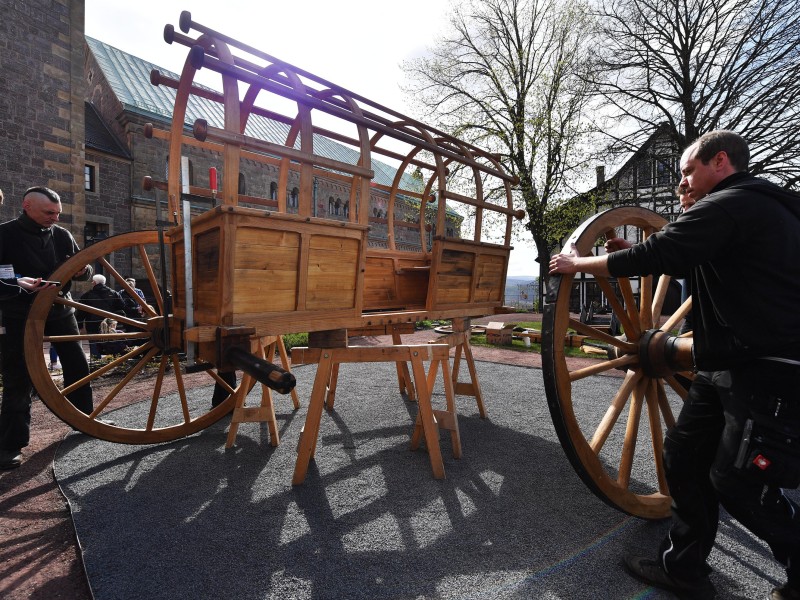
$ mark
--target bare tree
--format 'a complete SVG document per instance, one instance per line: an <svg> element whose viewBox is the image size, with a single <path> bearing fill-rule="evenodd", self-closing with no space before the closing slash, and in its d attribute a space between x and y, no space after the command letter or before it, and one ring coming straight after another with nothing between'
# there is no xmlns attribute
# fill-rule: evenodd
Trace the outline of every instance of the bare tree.
<svg viewBox="0 0 800 600"><path fill-rule="evenodd" d="M427 119L435 120L440 128L500 155L503 165L520 180L519 195L528 215L526 227L532 234L539 257L546 259L555 244L545 216L549 205L572 193L567 182L583 164L582 144L587 131L582 111L587 100L585 70L588 63L586 46L591 26L583 0L470 0L455 5L450 20L451 31L436 44L429 55L403 65L410 82L406 91L422 105Z"/></svg>
<svg viewBox="0 0 800 600"><path fill-rule="evenodd" d="M797 99L800 94L800 0L598 0L600 37L597 41L597 58L591 81L605 100L605 112L626 126L614 141L617 147L628 151L635 150L660 124L667 123L674 142L681 150L706 131L723 128L735 130L749 141L752 149L751 172L770 176L788 187L796 187L800 181L800 113Z"/></svg>

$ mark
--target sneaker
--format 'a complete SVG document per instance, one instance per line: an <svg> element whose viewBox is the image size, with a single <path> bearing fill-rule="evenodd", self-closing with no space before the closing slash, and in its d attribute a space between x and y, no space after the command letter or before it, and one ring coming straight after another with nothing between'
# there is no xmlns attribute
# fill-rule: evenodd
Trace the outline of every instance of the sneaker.
<svg viewBox="0 0 800 600"><path fill-rule="evenodd" d="M624 566L627 572L637 579L652 586L672 592L682 600L710 600L716 597L716 590L707 575L696 579L680 579L667 574L660 562L640 557L632 556L624 558Z"/></svg>
<svg viewBox="0 0 800 600"><path fill-rule="evenodd" d="M778 588L772 590L769 596L770 600L800 600L800 588L788 583Z"/></svg>
<svg viewBox="0 0 800 600"><path fill-rule="evenodd" d="M49 365L49 371L51 372L55 370L55 366L53 362L50 362Z"/></svg>
<svg viewBox="0 0 800 600"><path fill-rule="evenodd" d="M9 470L17 468L21 465L22 461L21 450L0 450L0 470Z"/></svg>

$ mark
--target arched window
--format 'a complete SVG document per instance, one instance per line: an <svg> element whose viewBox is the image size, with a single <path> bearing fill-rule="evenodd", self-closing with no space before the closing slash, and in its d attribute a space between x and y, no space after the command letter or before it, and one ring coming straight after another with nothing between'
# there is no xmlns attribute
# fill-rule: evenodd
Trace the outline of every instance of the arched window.
<svg viewBox="0 0 800 600"><path fill-rule="evenodd" d="M330 215L334 214L334 209L335 201L333 197L334 196L330 196L328 202L328 214Z"/></svg>
<svg viewBox="0 0 800 600"><path fill-rule="evenodd" d="M289 206L293 207L297 207L298 205L299 193L299 189L296 187L294 187L291 192L291 193L289 197Z"/></svg>
<svg viewBox="0 0 800 600"><path fill-rule="evenodd" d="M246 181L245 176L243 173L239 173L238 180L238 193L241 195L246 195Z"/></svg>
<svg viewBox="0 0 800 600"><path fill-rule="evenodd" d="M335 209L335 215L340 215L341 199L337 197L335 201L334 207Z"/></svg>
<svg viewBox="0 0 800 600"><path fill-rule="evenodd" d="M344 213L343 211L344 216L349 218L349 213L350 205L349 200L347 201L345 201L344 206Z"/></svg>
<svg viewBox="0 0 800 600"><path fill-rule="evenodd" d="M277 183L273 181L273 182L270 183L270 196L269 196L271 200L277 200Z"/></svg>

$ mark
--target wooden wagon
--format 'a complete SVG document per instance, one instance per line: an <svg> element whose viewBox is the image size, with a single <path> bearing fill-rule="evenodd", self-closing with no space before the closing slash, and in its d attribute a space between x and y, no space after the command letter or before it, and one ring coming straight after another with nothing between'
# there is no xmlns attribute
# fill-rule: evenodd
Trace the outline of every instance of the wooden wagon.
<svg viewBox="0 0 800 600"><path fill-rule="evenodd" d="M432 454L438 452L438 426L452 429L456 454L460 451L452 406L438 416L431 406L428 379L441 367L451 396L457 390L447 353L453 348L466 358L473 383L459 387L481 399L469 348L469 318L502 311L513 219L525 215L512 207L512 178L493 155L193 21L186 11L180 17L181 33L167 25L164 40L190 49L180 79L152 72L151 83L176 90L170 131L147 126L144 135L165 148L169 157L167 181L146 177L144 187L156 195L158 231L138 231L111 237L87 248L63 264L53 276L66 282L87 263L99 263L122 290L131 291L114 262L114 254L130 253L140 279L147 279L156 297L152 307L141 300L142 318L116 317L126 333L76 336L82 341L128 340L130 351L106 364L93 365L88 378L62 389L51 378L41 356L31 349L27 358L37 390L51 409L74 427L101 438L128 443L162 442L200 430L234 409L232 437L240 421L261 420L272 424L272 443L278 443L270 388L292 388L285 351L281 369L270 363L287 333L309 332L309 348L295 352L295 362L320 362L309 413L318 416L325 399L331 406L340 362L388 361L397 363L400 387L421 402L415 444L423 434ZM142 424L112 426L97 419L114 406L120 388L150 376L155 369L155 383L149 390L151 408ZM45 317L54 302L105 317L110 315L55 291L42 293L33 306L26 335L29 349L60 339L43 336ZM453 319L457 330L442 344L417 347L403 345L400 336L418 320ZM111 391L95 385L95 411L87 416L74 409L65 396L78 386L88 385L115 369L126 374ZM340 212L321 214L313 186L319 177L335 182L348 194ZM259 196L242 194L239 175L256 167L276 174L277 186ZM186 379L204 378L228 396L220 405L192 400ZM364 332L393 334L394 348L350 348L347 337ZM391 158L399 165L390 185L374 182L374 155ZM472 216L472 239L463 238L452 224L452 206L463 205ZM267 119L284 137L267 140L250 134L252 122ZM188 156L204 158L212 168L195 183L185 168ZM310 415L300 452L306 463L313 452L316 432ZM198 69L215 72L221 80L220 93L195 82ZM257 382L263 384L263 404L252 411L244 407L244 399ZM212 101L216 109L186 123L197 97ZM485 241L489 214L499 221L499 243ZM316 149L325 140L335 141L339 150L335 158ZM380 247L370 242L370 229L383 229L386 237ZM444 476L440 457L431 456L435 476ZM375 212L371 199L380 194L386 208ZM408 186L409 170L416 170L415 186ZM324 119L335 124L329 130L316 122ZM244 371L235 381L224 374ZM300 465L294 481L304 478Z"/></svg>
<svg viewBox="0 0 800 600"><path fill-rule="evenodd" d="M461 453L453 395L472 394L485 415L469 344L470 318L502 312L513 218L524 217L512 204L513 177L504 171L498 157L195 22L187 11L180 17L180 33L166 26L165 41L190 48L178 80L154 71L151 82L176 90L171 130L145 129L151 143L165 145L169 157L167 181L146 177L145 188L156 194L159 229L127 233L100 241L65 261L50 278L67 283L87 264L99 262L121 290L132 291L115 265L114 255L130 253L140 279L147 279L156 296L153 307L141 300L142 318L117 317L68 297L61 288L38 293L26 328L26 358L34 385L49 408L74 428L107 440L135 444L163 442L197 432L233 411L228 443L232 443L239 422L253 420L270 423L272 444L278 443L271 389L292 392L293 379L281 340L286 333L309 332L309 347L292 350L293 362L319 363L292 481L301 482L314 451L323 405L333 406L339 364L350 362L395 362L400 389L420 402L411 447L425 439L435 477L445 476L438 441L439 428L449 429L456 457ZM624 511L649 517L666 515L668 502L657 451L655 461L658 483L654 492L631 486L630 468L637 444L626 442L618 477L610 476L600 449L630 397L633 410L625 435L634 443L641 405L650 407L654 448L659 448L662 418L670 422L663 387L671 369L649 370L661 336L643 334L657 322L659 297L639 308L626 286L606 290L628 336L621 340L568 317L569 281L563 281L546 313L543 340L548 401L562 442L573 465L596 494ZM125 354L92 366L89 376L67 387L59 386L49 374L41 349L43 343L68 339L44 336L44 321L54 302L118 320L126 333L71 336L80 342L125 339L131 348ZM572 381L621 366L629 371L594 439L586 440L571 394ZM571 328L614 349L617 356L593 368L570 372L564 359L563 340ZM608 229L625 224L647 233L662 226L659 220L630 211L604 217L573 236L584 252ZM112 408L122 387L141 384L150 407L140 422L111 425L99 419ZM452 319L453 333L433 345L403 345L402 332L424 319ZM348 192L343 211L321 215L315 200L314 180L320 176L339 182ZM277 172L277 184L269 195L245 195L238 186L243 165ZM66 399L71 390L92 384L96 408L88 416L76 410ZM195 184L181 158L194 152L205 157L216 168ZM395 345L375 348L350 347L348 337L360 333L391 334ZM375 154L397 161L397 174L389 186L374 183ZM472 217L472 235L467 238L447 223L453 206L463 207ZM250 135L253 119L266 119L283 127L280 141ZM212 101L218 110L187 123L187 111L196 96ZM350 161L323 155L316 150L323 137L349 150ZM448 407L436 411L431 404L431 390L441 370ZM222 93L197 84L194 77L200 68L219 74ZM244 400L257 383L262 386L261 405L247 408ZM188 389L210 389L225 398L213 408L207 394L198 397ZM370 210L374 194L383 194L387 208L379 213ZM379 246L370 243L370 228L385 230L385 241ZM470 382L458 381L461 357L467 362ZM417 188L403 184L412 168L419 176ZM490 225L501 232L499 242L486 241ZM318 125L318 115L343 126L334 129ZM110 387L102 376L121 373ZM415 244L397 242L413 231ZM278 351L282 368L270 362Z"/></svg>

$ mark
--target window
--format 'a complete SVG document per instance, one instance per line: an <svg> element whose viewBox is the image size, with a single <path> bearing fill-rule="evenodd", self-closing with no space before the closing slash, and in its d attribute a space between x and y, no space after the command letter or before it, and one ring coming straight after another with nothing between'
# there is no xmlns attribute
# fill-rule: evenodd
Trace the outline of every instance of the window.
<svg viewBox="0 0 800 600"><path fill-rule="evenodd" d="M291 192L291 193L289 197L289 206L292 207L298 207L299 189L296 187L294 187Z"/></svg>
<svg viewBox="0 0 800 600"><path fill-rule="evenodd" d="M107 238L110 234L109 225L106 223L91 222L87 221L84 227L84 247L87 247L98 241Z"/></svg>
<svg viewBox="0 0 800 600"><path fill-rule="evenodd" d="M97 165L93 163L86 163L84 167L84 190L91 193L97 193L98 189L98 185L97 176L98 172Z"/></svg>
<svg viewBox="0 0 800 600"><path fill-rule="evenodd" d="M238 180L238 194L242 195L246 195L246 183L245 176L243 173L239 173Z"/></svg>
<svg viewBox="0 0 800 600"><path fill-rule="evenodd" d="M277 183L273 181L273 182L270 183L270 194L269 198L272 200L277 200Z"/></svg>

